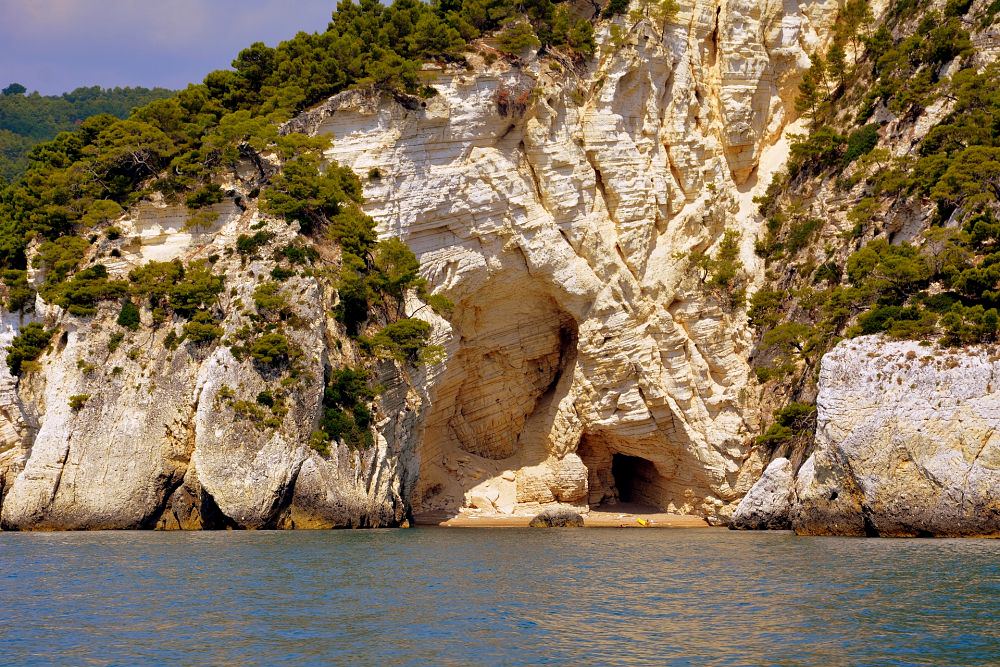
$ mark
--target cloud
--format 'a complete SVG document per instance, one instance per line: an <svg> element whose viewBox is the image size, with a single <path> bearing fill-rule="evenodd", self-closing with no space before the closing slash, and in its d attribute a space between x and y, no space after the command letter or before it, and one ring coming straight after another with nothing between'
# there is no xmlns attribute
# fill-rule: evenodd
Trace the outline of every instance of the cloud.
<svg viewBox="0 0 1000 667"><path fill-rule="evenodd" d="M317 31L325 29L335 0L297 0L293 5L286 0L1 0L0 5L0 75L46 93L62 92L82 85L161 85L176 88L201 79L209 71L227 66L238 51L256 40L274 44L302 30Z"/></svg>

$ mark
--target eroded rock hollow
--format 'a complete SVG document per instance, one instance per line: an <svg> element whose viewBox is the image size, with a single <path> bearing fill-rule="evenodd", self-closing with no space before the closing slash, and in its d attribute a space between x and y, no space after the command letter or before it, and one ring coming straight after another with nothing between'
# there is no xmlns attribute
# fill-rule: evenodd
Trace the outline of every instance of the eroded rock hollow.
<svg viewBox="0 0 1000 667"><path fill-rule="evenodd" d="M793 94L811 51L827 41L837 2L686 1L668 24L618 18L597 23L598 53L582 64L556 57L498 58L487 41L468 54L469 69L425 67L424 78L438 93L424 101L365 90L346 91L290 121L285 130L333 136L329 157L365 176L365 207L384 236L401 236L417 254L430 287L456 304L447 321L414 301L410 313L431 323L445 354L442 362L407 371L382 363L374 378L385 390L376 407L375 447L359 454L342 446L324 456L308 447L310 433L320 419L324 377L358 357L329 314L337 297L307 274L287 282L293 315L307 325L293 335L311 370L290 392L287 412L273 431L260 431L236 409L266 389L260 372L222 346L207 354L171 354L160 330L116 351L109 339L117 313L106 309L86 321L39 302L35 316L58 322L62 337L27 383L0 376L0 486L3 524L9 528L102 528L317 527L397 524L410 512L535 513L544 504L583 507L624 499L723 522L762 470L749 442L759 427L756 391L747 360L752 342L745 314L709 285L692 256L716 253L726 238L736 241L747 287L761 271L752 249L759 223L752 200L785 160ZM137 207L117 223L130 241L108 271L117 278L150 261L214 259L233 287L219 299L227 335L238 331L256 283L275 267L266 257L240 263L233 252L239 235L270 229L277 242L291 242L296 230L246 204L218 204L219 221L208 229L185 229L186 212L152 201ZM6 321L8 339L28 320Z"/></svg>
<svg viewBox="0 0 1000 667"><path fill-rule="evenodd" d="M419 475L411 501L415 511L473 508L483 512L515 513L553 502L583 506L628 497L670 511L695 513L720 521L760 473L761 462L747 455L757 416L747 357L751 343L745 317L708 288L689 258L694 251L714 252L728 230L737 234L748 283L757 267L751 247L758 223L751 200L785 158L780 136L793 115L788 104L810 48L823 41L837 4L765 5L755 2L684 3L676 20L659 31L643 21L612 40L608 24L601 27L599 56L583 67L550 59L486 64L487 48L470 56L472 71L425 71L438 95L418 105L357 91L341 94L293 122L297 130L334 136L330 158L380 177L367 183L366 208L384 233L401 235L417 253L432 284L457 304L452 321L434 321L448 358L424 386L430 405L418 451ZM530 101L520 108L502 102L518 96Z"/></svg>

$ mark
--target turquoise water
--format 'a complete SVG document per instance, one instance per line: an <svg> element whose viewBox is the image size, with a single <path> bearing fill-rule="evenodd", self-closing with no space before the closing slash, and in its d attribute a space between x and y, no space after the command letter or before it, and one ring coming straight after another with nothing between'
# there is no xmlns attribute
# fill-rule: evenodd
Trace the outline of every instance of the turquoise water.
<svg viewBox="0 0 1000 667"><path fill-rule="evenodd" d="M276 533L0 533L0 663L90 665L178 664L255 665L289 664L454 665L1000 665L1000 541L797 538L789 534L735 533L717 529L639 530L409 529L405 530Z"/></svg>

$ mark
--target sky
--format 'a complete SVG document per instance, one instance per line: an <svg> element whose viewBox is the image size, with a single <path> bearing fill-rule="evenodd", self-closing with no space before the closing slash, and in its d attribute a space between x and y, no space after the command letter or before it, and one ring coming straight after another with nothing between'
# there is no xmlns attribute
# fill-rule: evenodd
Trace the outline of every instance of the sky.
<svg viewBox="0 0 1000 667"><path fill-rule="evenodd" d="M43 94L59 94L81 86L132 86L182 88L189 83L198 82L210 71L227 67L239 51L257 40L272 46L300 31L315 32L325 30L337 0L0 0L0 88L14 81Z"/></svg>

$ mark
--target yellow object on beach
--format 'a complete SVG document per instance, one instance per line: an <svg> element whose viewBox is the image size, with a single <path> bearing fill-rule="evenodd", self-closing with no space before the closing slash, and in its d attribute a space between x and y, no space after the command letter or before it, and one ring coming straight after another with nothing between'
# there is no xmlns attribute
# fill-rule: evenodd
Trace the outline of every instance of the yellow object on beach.
<svg viewBox="0 0 1000 667"><path fill-rule="evenodd" d="M638 518L636 519L639 525L644 526L644 527L649 525L650 523L649 521L643 518Z"/></svg>

